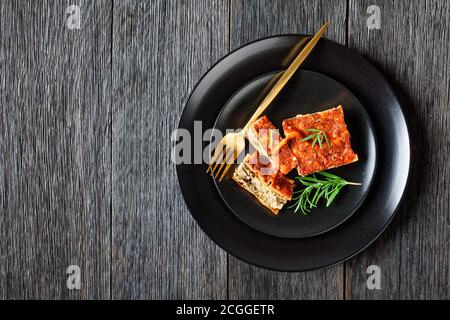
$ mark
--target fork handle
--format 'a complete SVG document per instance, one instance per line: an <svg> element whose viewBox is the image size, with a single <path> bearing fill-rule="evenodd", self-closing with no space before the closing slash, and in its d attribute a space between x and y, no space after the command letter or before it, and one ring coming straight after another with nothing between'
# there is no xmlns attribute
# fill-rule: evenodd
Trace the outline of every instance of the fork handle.
<svg viewBox="0 0 450 320"><path fill-rule="evenodd" d="M284 72L280 78L275 84L268 94L257 109L245 126L243 131L247 131L253 123L253 122L257 120L284 87L289 80L313 49L323 34L328 28L329 22L326 22L320 29L312 38L297 56L289 66Z"/></svg>

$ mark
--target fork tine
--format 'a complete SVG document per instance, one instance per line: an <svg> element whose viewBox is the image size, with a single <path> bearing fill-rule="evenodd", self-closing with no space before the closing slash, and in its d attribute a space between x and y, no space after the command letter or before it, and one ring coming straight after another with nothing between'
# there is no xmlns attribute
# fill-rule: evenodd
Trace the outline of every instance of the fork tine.
<svg viewBox="0 0 450 320"><path fill-rule="evenodd" d="M224 167L228 167L229 162L230 163L232 164L234 161L234 153L235 155L234 147L228 147L227 145L225 154L226 154L224 161L221 164L218 170L214 173L215 178L218 178L221 172Z"/></svg>
<svg viewBox="0 0 450 320"><path fill-rule="evenodd" d="M234 158L232 162L227 164L222 172L222 174L219 179L219 182L221 182L227 172L231 166L234 162L235 159Z"/></svg>
<svg viewBox="0 0 450 320"><path fill-rule="evenodd" d="M216 167L217 169L219 165L220 164L223 162L220 162L224 160L222 158L222 160L215 162L214 166L211 171L211 176L215 176ZM220 166L219 169L220 171ZM217 160L219 160L218 158ZM222 154L223 156L223 153Z"/></svg>
<svg viewBox="0 0 450 320"><path fill-rule="evenodd" d="M237 148L237 146L235 146L235 148L233 150L233 157L232 161L228 161L226 165L226 166L222 172L222 174L219 179L219 182L221 182L227 172L234 163L243 150L242 148Z"/></svg>
<svg viewBox="0 0 450 320"><path fill-rule="evenodd" d="M211 176L217 177L222 168L224 163L226 163L229 157L229 148L225 143L221 149L222 151L219 157L217 158L213 168L211 172ZM217 168L217 172L216 170Z"/></svg>
<svg viewBox="0 0 450 320"><path fill-rule="evenodd" d="M214 154L212 159L211 160L206 172L208 173L211 169L211 175L215 169L216 165L217 167L217 162L218 158L222 156L223 154L224 145L222 141L224 140L221 140L214 150ZM214 168L212 168L212 165L215 164Z"/></svg>

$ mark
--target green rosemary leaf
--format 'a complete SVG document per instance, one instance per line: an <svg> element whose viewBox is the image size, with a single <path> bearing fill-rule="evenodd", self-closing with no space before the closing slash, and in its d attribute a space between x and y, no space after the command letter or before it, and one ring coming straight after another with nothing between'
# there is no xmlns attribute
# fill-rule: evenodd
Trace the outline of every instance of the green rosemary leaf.
<svg viewBox="0 0 450 320"><path fill-rule="evenodd" d="M332 188L333 186L329 184L327 184L324 188L324 196L327 201L328 201L328 200L330 196L333 191Z"/></svg>
<svg viewBox="0 0 450 320"><path fill-rule="evenodd" d="M328 198L326 205L326 207L329 207L332 202L333 202L337 195L340 191L343 186L344 185L342 185L335 187L333 190L333 191Z"/></svg>
<svg viewBox="0 0 450 320"><path fill-rule="evenodd" d="M310 133L311 132L321 133L322 131L318 129L314 128L309 128L307 129Z"/></svg>
<svg viewBox="0 0 450 320"><path fill-rule="evenodd" d="M301 184L307 187L314 185L314 184L313 182L309 182L305 180L299 180Z"/></svg>
<svg viewBox="0 0 450 320"><path fill-rule="evenodd" d="M317 204L318 203L320 199L324 196L325 192L322 190L319 194L315 200Z"/></svg>
<svg viewBox="0 0 450 320"><path fill-rule="evenodd" d="M301 141L305 141L315 138L316 135L314 134L310 134L312 135L309 135L301 140Z"/></svg>
<svg viewBox="0 0 450 320"><path fill-rule="evenodd" d="M326 143L328 146L329 147L331 147L331 145L326 134L322 135L324 136Z"/></svg>
<svg viewBox="0 0 450 320"><path fill-rule="evenodd" d="M311 134L303 138L301 141L305 141L312 140L312 147L314 148L315 145L318 144L320 148L323 148L323 141L325 141L328 146L331 147L331 145L327 136L325 132L316 128L307 128L309 129L305 129L309 132L313 132L313 134Z"/></svg>
<svg viewBox="0 0 450 320"><path fill-rule="evenodd" d="M338 176L325 171L321 171L323 172L319 172L317 173L325 177L331 179L336 180L343 179Z"/></svg>
<svg viewBox="0 0 450 320"><path fill-rule="evenodd" d="M317 188L315 193L311 201L314 203L317 203L316 200L319 196L320 193L322 192L320 188Z"/></svg>
<svg viewBox="0 0 450 320"><path fill-rule="evenodd" d="M314 183L316 183L321 180L319 180L314 176L307 176L303 177L296 177L297 180L302 181L306 181Z"/></svg>
<svg viewBox="0 0 450 320"><path fill-rule="evenodd" d="M315 135L312 145L313 148L317 142L319 135Z"/></svg>
<svg viewBox="0 0 450 320"><path fill-rule="evenodd" d="M319 202L323 197L326 201L326 205L327 207L331 205L338 195L343 187L347 185L360 185L359 183L349 182L339 176L326 172L320 172L318 173L326 179L319 179L314 174L310 176L304 177L297 176L296 178L304 188L294 192L295 197L292 198L293 204L288 208L294 208L295 212L301 211L305 215L318 206Z"/></svg>

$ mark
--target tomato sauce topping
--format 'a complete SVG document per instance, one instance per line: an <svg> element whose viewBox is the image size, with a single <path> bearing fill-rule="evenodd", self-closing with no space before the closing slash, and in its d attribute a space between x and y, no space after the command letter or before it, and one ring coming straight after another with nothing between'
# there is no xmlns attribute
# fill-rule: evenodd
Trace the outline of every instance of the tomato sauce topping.
<svg viewBox="0 0 450 320"><path fill-rule="evenodd" d="M343 108L339 106L322 112L305 115L301 115L294 118L287 119L283 121L283 129L292 151L297 159L298 163L297 170L300 175L305 176L315 172L321 171L351 163L357 161L358 157L351 148L350 137L344 118ZM312 138L301 141L312 134L317 134L318 130L327 136L328 144L323 136L321 145ZM312 128L317 131L311 131Z"/></svg>

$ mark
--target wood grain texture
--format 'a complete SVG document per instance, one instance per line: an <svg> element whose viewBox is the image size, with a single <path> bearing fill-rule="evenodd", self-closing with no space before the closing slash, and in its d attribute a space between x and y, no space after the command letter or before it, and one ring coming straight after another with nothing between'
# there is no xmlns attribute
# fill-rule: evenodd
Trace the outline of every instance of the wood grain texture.
<svg viewBox="0 0 450 320"><path fill-rule="evenodd" d="M348 264L346 290L348 299L448 299L449 263L449 190L450 164L448 160L450 149L449 53L450 34L449 2L436 0L416 1L397 1L351 0L349 11L349 46L366 57L381 69L393 85L401 100L409 124L412 152L411 175L407 192L397 217L386 233L371 247ZM365 268L372 263L380 266L382 274L381 290L368 290L365 285L366 277ZM366 26L366 8L373 3L381 8L381 30L368 30Z"/></svg>
<svg viewBox="0 0 450 320"><path fill-rule="evenodd" d="M449 80L450 2L437 0L410 1L356 0L166 0L22 1L2 0L0 8L0 299L122 299L209 299L397 299L449 299L450 184L450 85ZM282 33L314 33L324 21L332 21L326 37L349 46L378 66L390 81L398 94L409 122L413 156L411 180L402 206L394 222L372 246L348 262L326 269L304 273L273 272L251 266L226 254L209 240L192 219L183 201L170 158L171 141L166 139L177 126L182 109L195 84L210 66L229 51L256 39ZM65 10L69 4L80 4L82 30L67 30ZM66 267L72 264L80 265L82 273L81 290L67 290L66 285ZM381 10L381 30L366 30L367 6L377 4ZM382 290L368 290L366 268L372 264L380 265Z"/></svg>
<svg viewBox="0 0 450 320"><path fill-rule="evenodd" d="M301 0L260 0L256 1L240 0L232 0L230 20L231 26L230 38L231 50L252 41L269 36L280 34L315 34L325 22L330 21L331 23L326 34L326 38L345 44L346 38L346 0L333 1L325 0L315 0L311 1Z"/></svg>
<svg viewBox="0 0 450 320"><path fill-rule="evenodd" d="M326 37L345 44L346 38L346 1L317 1L281 0L243 1L232 1L231 14L231 31L230 44L232 49L254 40L271 35L291 33L314 34L325 21L332 21ZM229 261L229 299L343 299L343 264L317 271L304 273L288 273L274 272L254 267L230 256Z"/></svg>
<svg viewBox="0 0 450 320"><path fill-rule="evenodd" d="M171 143L169 139L173 130L177 128L179 117L190 92L196 83L212 64L228 51L228 2L220 0L214 1L114 1L113 53L113 80L114 84L113 115L113 250L112 255L113 269L112 297L116 299L175 299L184 298L211 299L226 298L227 265L225 253L212 243L201 230L190 215L178 187L174 165L170 160Z"/></svg>
<svg viewBox="0 0 450 320"><path fill-rule="evenodd" d="M107 1L88 1L81 3L82 30L68 30L65 26L67 1L4 1L0 2L0 219L0 297L14 299L88 299L109 297L110 243L110 137L110 93L111 89L110 64L111 12ZM81 290L69 291L66 286L66 268L73 263L81 268Z"/></svg>

